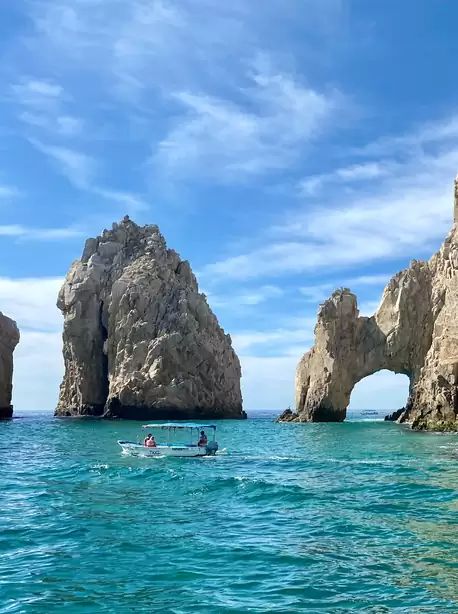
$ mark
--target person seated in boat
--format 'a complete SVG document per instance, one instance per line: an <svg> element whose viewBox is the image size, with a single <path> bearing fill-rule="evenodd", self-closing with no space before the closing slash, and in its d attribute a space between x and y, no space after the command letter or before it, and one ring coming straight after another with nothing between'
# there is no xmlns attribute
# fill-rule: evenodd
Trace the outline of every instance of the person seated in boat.
<svg viewBox="0 0 458 614"><path fill-rule="evenodd" d="M144 446L149 447L156 447L157 445L154 437L152 434L148 434L146 438L144 440Z"/></svg>
<svg viewBox="0 0 458 614"><path fill-rule="evenodd" d="M204 431L202 430L200 433L200 437L197 445L200 447L206 446L208 442L208 440L206 435Z"/></svg>

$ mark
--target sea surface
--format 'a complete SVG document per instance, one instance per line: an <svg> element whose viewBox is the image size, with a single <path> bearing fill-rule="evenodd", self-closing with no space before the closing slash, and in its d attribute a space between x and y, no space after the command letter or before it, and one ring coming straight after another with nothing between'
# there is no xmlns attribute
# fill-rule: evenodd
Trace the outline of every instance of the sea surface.
<svg viewBox="0 0 458 614"><path fill-rule="evenodd" d="M219 455L209 459L140 458L123 455L116 439L136 439L143 436L140 423L54 418L47 413L26 414L21 418L0 423L0 613L96 613L101 612L228 613L266 612L285 613L458 613L458 436L415 433L393 423L354 420L341 424L275 424L272 413L259 412L246 421L222 421L218 423Z"/></svg>

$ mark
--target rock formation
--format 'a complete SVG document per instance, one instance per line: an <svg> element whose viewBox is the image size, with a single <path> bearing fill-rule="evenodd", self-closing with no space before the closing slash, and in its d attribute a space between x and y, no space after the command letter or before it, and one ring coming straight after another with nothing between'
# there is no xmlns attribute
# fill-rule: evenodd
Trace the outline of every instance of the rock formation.
<svg viewBox="0 0 458 614"><path fill-rule="evenodd" d="M19 341L19 331L15 322L11 319L5 316L0 311L0 418L11 418L13 413L13 408L11 404L12 392L13 360L13 353L15 348Z"/></svg>
<svg viewBox="0 0 458 614"><path fill-rule="evenodd" d="M56 415L85 415L137 419L244 418L240 386L241 371L239 361L231 345L231 338L221 329L204 296L198 292L198 285L187 261L183 261L175 251L168 249L156 225L140 227L127 218L96 238L87 240L81 260L74 262L59 294L58 305L64 316L63 349L65 370Z"/></svg>
<svg viewBox="0 0 458 614"><path fill-rule="evenodd" d="M321 305L315 330L315 343L313 348L303 356L298 366L296 376L296 413L279 418L288 421L344 421L352 390L358 381L382 369L405 374L410 378L410 389L408 402L398 421L408 423L415 429L458 430L458 183L455 181L455 224L439 251L427 262L412 261L410 267L394 276L385 288L379 309L372 317L361 317L358 312L356 296L347 289L340 289Z"/></svg>

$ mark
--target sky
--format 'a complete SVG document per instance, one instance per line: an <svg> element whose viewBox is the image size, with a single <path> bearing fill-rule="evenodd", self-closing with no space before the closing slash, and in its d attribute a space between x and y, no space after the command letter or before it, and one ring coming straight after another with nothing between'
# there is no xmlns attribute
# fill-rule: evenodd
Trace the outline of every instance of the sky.
<svg viewBox="0 0 458 614"><path fill-rule="evenodd" d="M415 258L428 258L439 246L452 222L453 181L458 169L458 86L456 75L458 4L453 0L248 0L43 0L2 1L0 9L0 310L18 322L22 339L15 353L14 404L17 410L54 408L63 371L61 353L62 318L55 306L57 292L72 261L80 257L86 237L95 236L128 213L138 224L157 223L170 246L188 259L211 306L231 338L242 363L244 404L247 409L282 409L294 402L294 372L299 357L312 346L317 307L336 287L347 286L357 293L361 314L373 314L388 279ZM356 384L350 407L398 408L406 402L407 377L381 372Z"/></svg>

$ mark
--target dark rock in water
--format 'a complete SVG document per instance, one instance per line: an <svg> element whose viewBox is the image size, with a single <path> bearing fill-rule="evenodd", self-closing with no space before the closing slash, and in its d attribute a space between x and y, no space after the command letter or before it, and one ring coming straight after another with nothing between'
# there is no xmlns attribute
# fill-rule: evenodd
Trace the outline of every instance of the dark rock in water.
<svg viewBox="0 0 458 614"><path fill-rule="evenodd" d="M285 410L284 410L276 420L276 422L285 422L296 421L298 417L298 415L289 408Z"/></svg>
<svg viewBox="0 0 458 614"><path fill-rule="evenodd" d="M403 407L384 417L385 422L386 421L397 421L402 415L406 410L407 409Z"/></svg>
<svg viewBox="0 0 458 614"><path fill-rule="evenodd" d="M62 416L95 416L144 420L159 419L188 419L245 418L240 387L241 369L230 338L219 325L203 294L199 293L197 282L188 262L182 260L176 252L168 248L157 226L138 226L127 217L97 238L87 240L81 260L74 262L59 295L58 306L64 314L63 347L65 370L56 414Z"/></svg>
<svg viewBox="0 0 458 614"><path fill-rule="evenodd" d="M5 316L0 311L0 419L11 418L13 414L13 408L11 404L12 392L13 360L13 352L20 338L19 331L15 322L11 319Z"/></svg>
<svg viewBox="0 0 458 614"><path fill-rule="evenodd" d="M0 419L7 419L12 418L13 414L13 406L11 405L7 407L0 407Z"/></svg>

